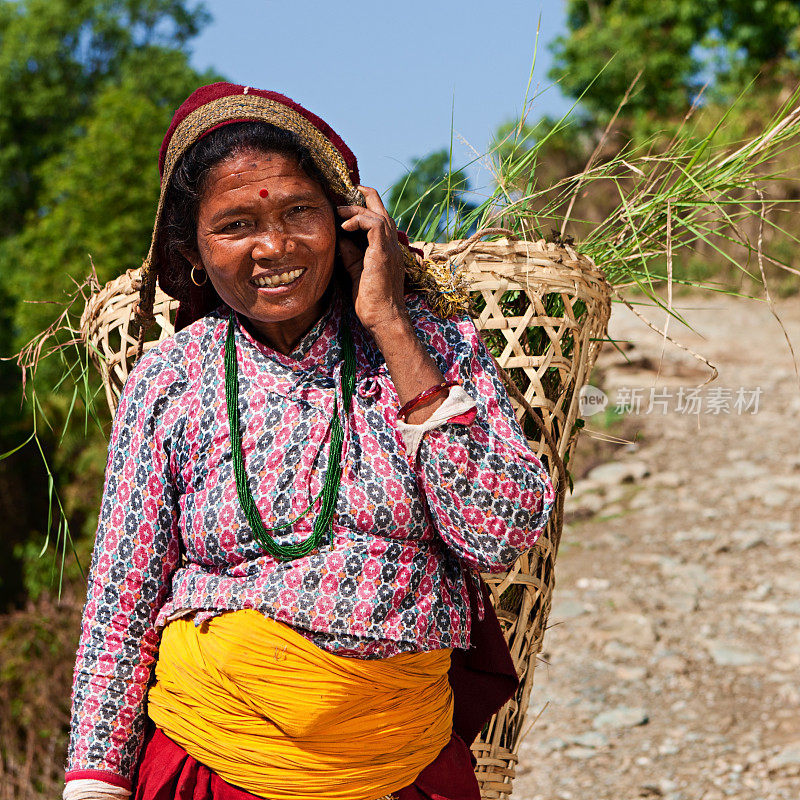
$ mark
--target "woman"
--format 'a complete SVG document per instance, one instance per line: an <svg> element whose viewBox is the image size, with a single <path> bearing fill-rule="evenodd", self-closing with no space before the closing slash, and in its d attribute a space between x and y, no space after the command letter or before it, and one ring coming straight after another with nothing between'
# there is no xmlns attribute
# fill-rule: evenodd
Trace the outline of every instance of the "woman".
<svg viewBox="0 0 800 800"><path fill-rule="evenodd" d="M141 317L152 309L153 279L181 302L174 335L140 358L125 386L116 413L75 672L71 738L65 797L212 798L216 800L416 797L478 798L468 745L485 719L513 691L513 672L490 607L484 619L476 572L506 570L541 534L555 497L550 479L524 439L492 363L469 316L434 314L449 298L414 259L375 190L358 185L357 161L326 123L282 95L225 83L200 88L178 109L161 148L162 193L142 287Z"/></svg>

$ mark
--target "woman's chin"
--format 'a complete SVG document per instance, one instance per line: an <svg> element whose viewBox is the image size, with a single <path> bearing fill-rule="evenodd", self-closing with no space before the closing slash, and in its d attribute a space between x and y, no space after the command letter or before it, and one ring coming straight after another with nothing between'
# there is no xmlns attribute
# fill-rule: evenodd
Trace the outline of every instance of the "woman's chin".
<svg viewBox="0 0 800 800"><path fill-rule="evenodd" d="M279 287L258 288L249 294L247 302L227 303L238 313L245 317L250 323L248 327L256 338L274 348L285 353L289 352L293 347L323 314L330 301L330 294L324 290L318 297L316 292L304 292L299 284L302 277L296 281L297 286L288 285Z"/></svg>

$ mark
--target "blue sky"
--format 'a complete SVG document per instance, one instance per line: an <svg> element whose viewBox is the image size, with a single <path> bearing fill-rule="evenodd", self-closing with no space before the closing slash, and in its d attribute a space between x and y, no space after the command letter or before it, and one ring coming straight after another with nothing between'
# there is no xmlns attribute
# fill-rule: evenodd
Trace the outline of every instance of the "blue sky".
<svg viewBox="0 0 800 800"><path fill-rule="evenodd" d="M383 192L405 173L413 158L450 145L451 126L480 152L484 152L496 127L520 114L536 45L536 29L541 14L541 27L531 93L540 93L532 108L532 119L546 113L564 113L570 105L546 76L552 60L546 45L565 30L563 3L514 0L439 2L428 0L326 2L322 0L205 0L214 20L193 44L193 64L199 69L213 67L232 81L283 92L323 117L345 140L358 157L363 182ZM454 139L454 164L460 166L472 159L468 146ZM490 180L486 171L471 170L475 189Z"/></svg>

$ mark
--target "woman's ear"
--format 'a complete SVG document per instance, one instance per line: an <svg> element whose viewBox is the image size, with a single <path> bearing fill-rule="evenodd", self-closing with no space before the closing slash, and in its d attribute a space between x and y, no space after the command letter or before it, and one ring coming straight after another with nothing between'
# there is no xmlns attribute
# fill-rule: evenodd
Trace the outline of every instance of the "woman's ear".
<svg viewBox="0 0 800 800"><path fill-rule="evenodd" d="M203 267L199 254L196 249L185 246L178 247L179 254L185 259L189 267L201 270Z"/></svg>

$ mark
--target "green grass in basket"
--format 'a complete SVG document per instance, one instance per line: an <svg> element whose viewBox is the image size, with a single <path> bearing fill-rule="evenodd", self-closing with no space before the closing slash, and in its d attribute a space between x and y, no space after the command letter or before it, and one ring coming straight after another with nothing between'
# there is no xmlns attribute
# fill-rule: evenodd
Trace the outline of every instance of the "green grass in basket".
<svg viewBox="0 0 800 800"><path fill-rule="evenodd" d="M702 250L717 257L760 284L759 240L772 232L780 235L781 246L771 253L760 251L761 260L794 274L789 261L798 238L776 221L778 207L784 212L797 200L785 199L778 202L767 200L770 184L787 179L796 168L800 125L800 91L796 91L764 125L758 135L733 143L726 125L734 105L707 131L699 120L693 128L694 109L669 143L650 141L635 149L628 145L612 156L589 162L583 172L544 186L537 181L537 168L550 140L569 124L569 113L541 130L524 125L525 114L507 137L469 163L488 165L493 174L493 191L465 215L454 214L455 196L446 176L425 193L444 190L444 198L422 219L414 216L414 204L394 211L409 219L411 240L434 241L444 222L442 239L460 239L483 227L502 226L528 242L551 237L553 227L562 235L576 231L575 249L591 258L604 272L611 285L633 288L680 321L686 323L660 296L666 283L738 295L734 290L708 278L701 268ZM614 208L599 222L593 223L573 217L573 198L585 203L594 194L606 201L610 194L616 198ZM537 341L535 336L528 342L534 355L550 344L543 334ZM693 262L696 268L677 276L674 266ZM511 291L502 300L512 307L516 300Z"/></svg>

